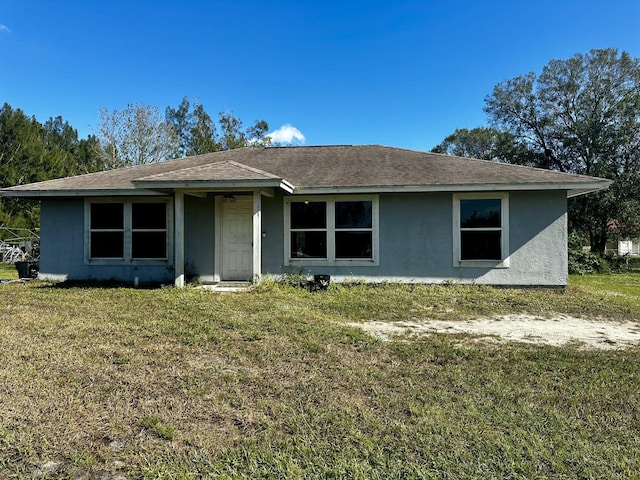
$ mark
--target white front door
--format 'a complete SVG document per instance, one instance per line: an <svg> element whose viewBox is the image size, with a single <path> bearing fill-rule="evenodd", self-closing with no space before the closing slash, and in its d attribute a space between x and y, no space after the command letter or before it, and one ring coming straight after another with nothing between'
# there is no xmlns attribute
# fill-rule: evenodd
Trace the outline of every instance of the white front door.
<svg viewBox="0 0 640 480"><path fill-rule="evenodd" d="M253 228L252 223L253 205L251 196L236 196L234 201L222 200L222 281L250 281L253 274Z"/></svg>

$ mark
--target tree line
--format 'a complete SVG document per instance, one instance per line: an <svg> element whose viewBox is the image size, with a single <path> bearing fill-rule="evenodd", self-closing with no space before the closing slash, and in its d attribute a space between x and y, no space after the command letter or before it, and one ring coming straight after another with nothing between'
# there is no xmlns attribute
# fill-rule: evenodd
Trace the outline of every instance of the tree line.
<svg viewBox="0 0 640 480"><path fill-rule="evenodd" d="M551 60L538 75L532 72L499 83L485 99L485 109L490 125L471 129L461 128L456 130L431 151L544 168L563 172L602 177L614 181L608 190L568 200L570 231L582 236L595 252L604 253L608 239L640 238L640 60L616 49L590 50L588 54L577 54L567 60Z"/></svg>
<svg viewBox="0 0 640 480"><path fill-rule="evenodd" d="M110 112L106 109L101 109L98 133L100 157L105 169L133 166L161 161L170 158L177 158L251 146L268 146L271 142L267 134L269 126L265 120L258 120L252 125L245 128L242 121L234 115L232 111L221 111L218 115L218 123L215 122L198 102L192 103L185 97L177 108L167 107L163 117L157 107L143 104L131 104L124 110L114 110Z"/></svg>
<svg viewBox="0 0 640 480"><path fill-rule="evenodd" d="M43 123L6 103L0 109L0 188L123 167L162 161L168 159L251 146L268 146L271 140L266 136L269 127L267 121L259 120L248 127L230 111L219 112L217 124L198 102L191 102L185 97L176 108L169 106L162 115L157 107L144 104L130 104L123 110L101 110L97 131L86 138L79 138L78 131L60 116L49 119ZM39 224L39 202L22 199L2 198L0 202L0 226L15 228L37 228Z"/></svg>

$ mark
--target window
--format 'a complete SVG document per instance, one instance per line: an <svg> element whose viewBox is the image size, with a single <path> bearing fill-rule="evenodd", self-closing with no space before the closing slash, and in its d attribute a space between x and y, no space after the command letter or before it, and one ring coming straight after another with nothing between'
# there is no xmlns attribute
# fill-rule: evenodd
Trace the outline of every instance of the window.
<svg viewBox="0 0 640 480"><path fill-rule="evenodd" d="M86 260L90 263L118 263L160 261L166 262L169 258L169 241L170 237L168 201L140 200L107 201L101 200L88 201L85 215L87 216L86 222L89 226L86 253Z"/></svg>
<svg viewBox="0 0 640 480"><path fill-rule="evenodd" d="M132 216L131 227L131 255L133 259L149 258L162 259L167 257L167 216L165 203L131 203Z"/></svg>
<svg viewBox="0 0 640 480"><path fill-rule="evenodd" d="M368 265L377 264L377 197L314 197L299 200L293 198L285 200L285 250L285 264L334 265Z"/></svg>
<svg viewBox="0 0 640 480"><path fill-rule="evenodd" d="M291 202L291 258L319 258L323 259L327 258L327 207L326 202L305 202Z"/></svg>
<svg viewBox="0 0 640 480"><path fill-rule="evenodd" d="M508 267L508 233L507 229L508 209L508 194L461 194L454 196L454 266L472 266L484 267L489 266Z"/></svg>
<svg viewBox="0 0 640 480"><path fill-rule="evenodd" d="M91 258L123 258L124 254L124 204L120 203L93 203L90 207L90 222L91 228L90 240Z"/></svg>
<svg viewBox="0 0 640 480"><path fill-rule="evenodd" d="M335 236L336 258L372 258L373 229L372 218L372 201L335 201Z"/></svg>

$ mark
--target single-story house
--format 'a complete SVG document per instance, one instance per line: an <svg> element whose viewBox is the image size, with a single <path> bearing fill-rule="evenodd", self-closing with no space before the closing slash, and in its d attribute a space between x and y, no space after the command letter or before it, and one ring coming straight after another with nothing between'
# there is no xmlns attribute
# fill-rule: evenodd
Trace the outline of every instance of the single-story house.
<svg viewBox="0 0 640 480"><path fill-rule="evenodd" d="M375 145L341 146L244 148L0 189L0 195L41 199L41 276L52 280L79 279L184 283L193 278L207 285L294 273L331 276L332 281L354 280L429 283L453 282L521 286L561 286L567 283L567 198L607 188L609 180L513 165Z"/></svg>
<svg viewBox="0 0 640 480"><path fill-rule="evenodd" d="M606 249L605 253L609 255L609 254L621 256L640 256L640 239L624 238L626 239L614 240L610 240L606 245Z"/></svg>

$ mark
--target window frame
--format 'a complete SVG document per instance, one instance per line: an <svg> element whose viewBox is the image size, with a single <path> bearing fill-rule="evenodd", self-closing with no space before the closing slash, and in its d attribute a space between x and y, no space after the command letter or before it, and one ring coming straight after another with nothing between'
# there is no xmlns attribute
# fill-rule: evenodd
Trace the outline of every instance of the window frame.
<svg viewBox="0 0 640 480"><path fill-rule="evenodd" d="M285 197L283 204L284 210L284 266L379 266L379 195L331 195L329 196L297 196ZM298 231L326 231L327 258L299 258L291 256L291 233ZM362 231L371 232L372 238L372 251L371 258L336 258L336 232L355 232ZM372 224L370 228L351 227L347 228L336 228L335 215L335 202L351 202L360 201L371 202L371 217ZM319 229L291 228L291 204L297 202L326 202L326 229Z"/></svg>
<svg viewBox="0 0 640 480"><path fill-rule="evenodd" d="M488 268L508 268L510 264L509 239L509 194L506 192L488 192L484 193L467 193L453 194L453 267ZM498 200L501 202L500 209L501 214L500 223L500 227L488 227L466 228L461 228L461 200L485 200L487 199ZM498 231L501 233L500 242L501 259L476 259L462 260L462 231Z"/></svg>
<svg viewBox="0 0 640 480"><path fill-rule="evenodd" d="M116 260L123 258L124 254L125 232L125 225L124 214L125 208L122 202L93 202L89 204L89 221L87 222L89 233L88 232L89 244L89 256L91 256L92 242L94 237L93 233L100 234L117 234L121 238L121 242L122 257L116 256L112 256L94 257L103 259ZM121 217L118 219L122 226L114 227L102 227L96 228L92 226L93 210L93 205L117 205L122 207Z"/></svg>
<svg viewBox="0 0 640 480"><path fill-rule="evenodd" d="M292 233L302 233L307 232L324 233L325 239L326 258L320 257L304 257L304 260L316 260L325 261L329 254L329 246L328 244L330 235L328 217L329 215L328 210L329 206L326 201L306 200L300 202L294 200L289 202L289 219L287 223L289 226L289 234L287 239L291 242ZM323 203L325 212L324 227L302 227L292 228L291 225L292 220L291 209L291 203L308 203ZM291 257L291 243L288 251L291 258L297 260L303 259L300 257Z"/></svg>
<svg viewBox="0 0 640 480"><path fill-rule="evenodd" d="M86 198L84 213L84 259L86 265L171 265L173 261L173 203L171 198L163 197L147 197L141 198L131 197L113 198ZM123 228L124 244L123 257L116 258L102 257L91 257L91 234L95 231L106 231L102 229L91 229L91 205L97 203L117 203L123 205ZM133 258L133 232L160 232L165 231L166 251L166 257L160 258ZM166 207L165 212L166 216L165 229L147 229L133 228L132 222L133 218L132 205L141 203L164 203Z"/></svg>

